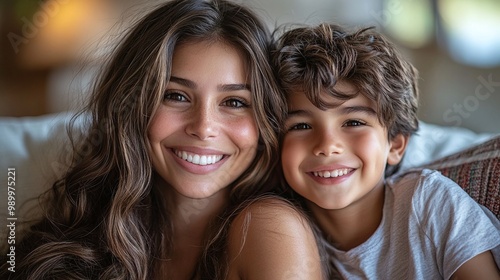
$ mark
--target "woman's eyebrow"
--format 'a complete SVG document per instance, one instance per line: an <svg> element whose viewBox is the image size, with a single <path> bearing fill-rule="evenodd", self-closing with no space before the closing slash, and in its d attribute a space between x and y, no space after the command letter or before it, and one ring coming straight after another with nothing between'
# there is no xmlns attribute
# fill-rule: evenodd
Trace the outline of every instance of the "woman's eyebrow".
<svg viewBox="0 0 500 280"><path fill-rule="evenodd" d="M246 84L225 84L218 86L218 88L219 90L224 92L229 91L249 90L250 90L250 85Z"/></svg>
<svg viewBox="0 0 500 280"><path fill-rule="evenodd" d="M225 92L231 91L246 90L250 90L250 85L241 83L243 84L223 84L218 86L218 90ZM185 86L189 88L196 89L198 85L194 82L190 80L174 76L170 76L170 81Z"/></svg>
<svg viewBox="0 0 500 280"><path fill-rule="evenodd" d="M170 78L170 82L172 82L185 86L189 88L196 89L197 87L196 83L190 80L174 76L171 76Z"/></svg>

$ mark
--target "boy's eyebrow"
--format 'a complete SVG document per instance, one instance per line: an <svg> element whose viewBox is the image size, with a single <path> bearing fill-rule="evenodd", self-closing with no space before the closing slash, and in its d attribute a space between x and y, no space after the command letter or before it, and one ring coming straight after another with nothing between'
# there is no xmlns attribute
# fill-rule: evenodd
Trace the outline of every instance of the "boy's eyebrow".
<svg viewBox="0 0 500 280"><path fill-rule="evenodd" d="M224 84L218 86L218 90L222 91L223 92L233 91L244 90L250 90L250 85L246 84ZM196 89L198 85L194 82L190 80L174 76L171 76L170 79L171 82L174 82L189 88Z"/></svg>
<svg viewBox="0 0 500 280"><path fill-rule="evenodd" d="M308 110L292 110L288 112L287 117L300 116L304 116L311 115L311 112Z"/></svg>
<svg viewBox="0 0 500 280"><path fill-rule="evenodd" d="M347 107L342 107L341 106L340 111L342 114L346 114L360 112L375 116L377 115L376 111L373 108L365 106L349 106ZM288 117L299 116L307 116L313 114L308 110L299 109L297 110L292 110L288 112Z"/></svg>
<svg viewBox="0 0 500 280"><path fill-rule="evenodd" d="M377 116L377 113L373 108L365 106L349 106L347 107L343 107L341 108L341 112L344 114L355 113L357 112L366 113L369 115Z"/></svg>

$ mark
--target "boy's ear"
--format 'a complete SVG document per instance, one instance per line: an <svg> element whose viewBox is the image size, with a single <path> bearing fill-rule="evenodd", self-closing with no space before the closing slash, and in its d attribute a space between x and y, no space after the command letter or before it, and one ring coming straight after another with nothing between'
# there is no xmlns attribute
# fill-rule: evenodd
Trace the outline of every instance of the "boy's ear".
<svg viewBox="0 0 500 280"><path fill-rule="evenodd" d="M409 137L402 134L397 134L390 142L390 148L387 160L388 165L394 165L398 164L401 160L403 156L408 143Z"/></svg>

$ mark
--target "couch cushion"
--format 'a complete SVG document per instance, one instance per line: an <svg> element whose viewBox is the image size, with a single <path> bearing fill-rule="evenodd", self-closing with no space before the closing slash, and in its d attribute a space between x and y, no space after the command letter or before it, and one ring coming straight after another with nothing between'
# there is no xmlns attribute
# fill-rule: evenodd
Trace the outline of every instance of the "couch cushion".
<svg viewBox="0 0 500 280"><path fill-rule="evenodd" d="M473 199L490 210L500 220L500 136L497 136L481 144L472 147L460 152L453 154L424 165L421 167L438 170L444 175L450 178L463 188Z"/></svg>

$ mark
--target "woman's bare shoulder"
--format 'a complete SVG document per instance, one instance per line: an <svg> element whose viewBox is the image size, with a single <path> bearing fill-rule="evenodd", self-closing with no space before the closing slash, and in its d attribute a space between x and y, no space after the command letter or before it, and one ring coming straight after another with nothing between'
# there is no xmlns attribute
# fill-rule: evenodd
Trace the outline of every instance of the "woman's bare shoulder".
<svg viewBox="0 0 500 280"><path fill-rule="evenodd" d="M229 234L228 255L230 263L230 279L321 279L321 267L320 258L313 231L306 216L295 206L282 198L274 197L265 197L248 204L235 218L231 224Z"/></svg>
<svg viewBox="0 0 500 280"><path fill-rule="evenodd" d="M273 219L273 223L283 219L289 219L306 222L307 218L300 208L284 198L272 195L274 196L263 196L247 203L239 213L235 219L235 222L248 219L251 217L255 218L258 226L261 222L265 222L268 219ZM264 221L259 220L264 218Z"/></svg>

